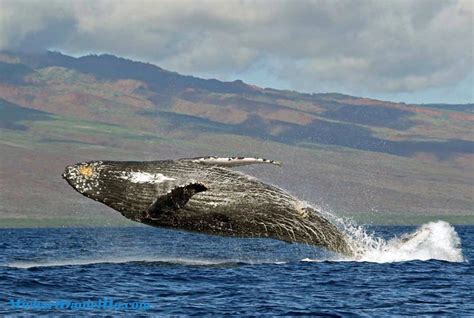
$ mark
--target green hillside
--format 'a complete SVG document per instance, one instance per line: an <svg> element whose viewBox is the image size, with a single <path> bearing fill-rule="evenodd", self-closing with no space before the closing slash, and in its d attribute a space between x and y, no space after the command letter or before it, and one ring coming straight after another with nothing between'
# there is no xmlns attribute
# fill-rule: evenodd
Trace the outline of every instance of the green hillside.
<svg viewBox="0 0 474 318"><path fill-rule="evenodd" d="M259 88L239 81L223 82L180 75L152 65L127 60L108 55L73 58L57 53L32 55L4 52L0 54L0 141L1 204L0 221L3 226L46 224L63 225L94 224L104 225L125 224L118 213L79 196L66 186L60 176L65 166L79 161L100 159L149 160L206 155L234 155L263 156L284 162L283 168L263 167L248 167L246 171L264 180L288 189L298 196L338 215L354 217L379 223L416 223L435 218L442 218L459 223L474 223L473 198L474 169L473 105L411 105L373 100L338 94L308 94Z"/></svg>

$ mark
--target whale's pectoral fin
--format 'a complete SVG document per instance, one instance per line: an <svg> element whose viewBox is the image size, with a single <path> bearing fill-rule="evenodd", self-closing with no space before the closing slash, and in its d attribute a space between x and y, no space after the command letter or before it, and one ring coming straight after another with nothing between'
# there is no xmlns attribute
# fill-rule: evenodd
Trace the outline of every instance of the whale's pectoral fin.
<svg viewBox="0 0 474 318"><path fill-rule="evenodd" d="M248 165L253 164L273 164L281 166L280 162L263 158L253 157L222 157L209 156L205 157L188 158L180 159L180 161L189 161L209 165L213 165L227 167L231 167Z"/></svg>
<svg viewBox="0 0 474 318"><path fill-rule="evenodd" d="M154 218L163 213L173 212L183 207L188 202L191 197L197 193L202 192L208 190L203 184L197 183L192 183L184 186L179 186L174 188L169 192L165 195L158 197L150 207L148 208L147 213L150 218Z"/></svg>

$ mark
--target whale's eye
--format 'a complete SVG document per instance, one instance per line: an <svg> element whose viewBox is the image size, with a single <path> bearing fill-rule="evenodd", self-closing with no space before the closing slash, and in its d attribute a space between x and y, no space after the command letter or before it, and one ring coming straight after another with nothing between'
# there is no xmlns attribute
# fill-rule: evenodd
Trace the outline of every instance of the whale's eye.
<svg viewBox="0 0 474 318"><path fill-rule="evenodd" d="M85 165L78 168L79 172L79 173L85 177L89 178L93 176L95 171L94 172L94 167Z"/></svg>

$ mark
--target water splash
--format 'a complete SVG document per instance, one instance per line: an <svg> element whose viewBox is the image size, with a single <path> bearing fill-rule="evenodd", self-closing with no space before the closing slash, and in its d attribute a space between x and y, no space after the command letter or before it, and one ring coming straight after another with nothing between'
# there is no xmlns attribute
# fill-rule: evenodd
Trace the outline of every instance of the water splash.
<svg viewBox="0 0 474 318"><path fill-rule="evenodd" d="M351 246L354 252L354 257L343 259L340 260L367 262L374 262L379 263L398 262L418 260L424 261L429 260L440 260L452 262L460 262L464 261L461 246L461 242L459 237L453 226L444 221L429 222L421 226L413 232L409 233L387 240L368 232L366 228L346 221L344 225L344 231L348 234Z"/></svg>
<svg viewBox="0 0 474 318"><path fill-rule="evenodd" d="M331 259L331 261L350 261L383 263L412 261L419 260L423 261L430 260L439 260L451 262L461 262L465 261L462 251L460 238L453 226L446 222L441 220L424 224L411 233L406 233L400 236L387 240L374 233L369 232L366 226L357 224L352 218L337 217L328 207L314 206L322 215L335 224L346 234L349 240L349 244L354 254L354 257L339 258ZM305 259L302 261L317 261L310 259Z"/></svg>

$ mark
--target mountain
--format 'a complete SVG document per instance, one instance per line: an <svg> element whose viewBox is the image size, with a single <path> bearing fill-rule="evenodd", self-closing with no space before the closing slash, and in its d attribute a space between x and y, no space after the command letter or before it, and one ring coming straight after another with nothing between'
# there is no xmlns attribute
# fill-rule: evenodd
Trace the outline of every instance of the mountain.
<svg viewBox="0 0 474 318"><path fill-rule="evenodd" d="M2 195L1 218L27 217L32 219L69 217L77 218L97 216L90 209L96 210L107 219L114 213L78 197L65 187L59 176L65 165L83 160L108 159L160 159L196 155L256 155L270 157L288 164L280 171L259 167L250 167L245 170L267 181L275 183L314 203L328 207L340 215L365 215L386 220L391 216L472 216L474 152L473 128L474 104L457 105L433 104L415 105L382 101L339 94L309 94L259 87L239 81L227 82L181 75L150 64L133 61L109 55L92 55L76 58L53 52L30 54L14 52L0 52L0 137ZM71 209L73 202L81 203Z"/></svg>

